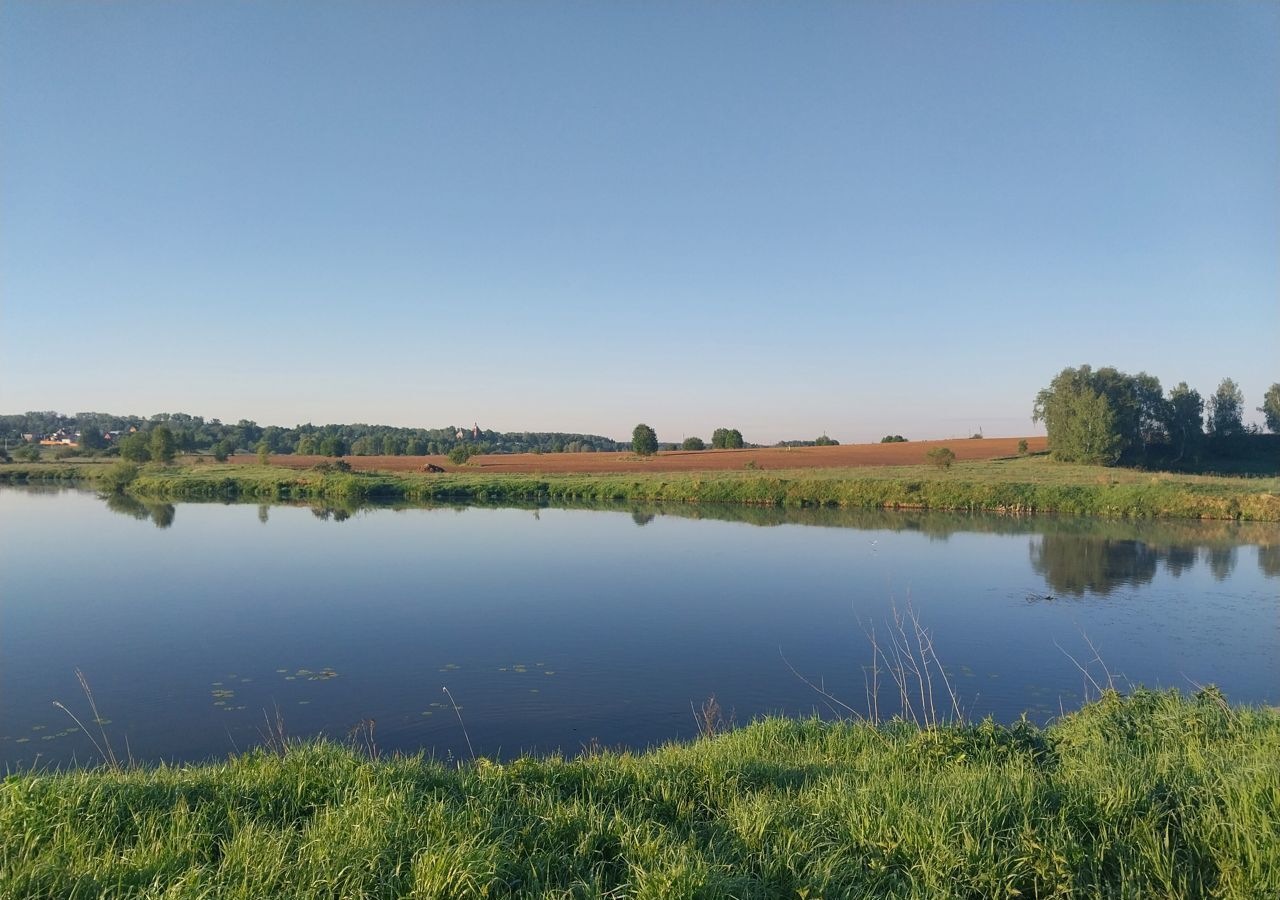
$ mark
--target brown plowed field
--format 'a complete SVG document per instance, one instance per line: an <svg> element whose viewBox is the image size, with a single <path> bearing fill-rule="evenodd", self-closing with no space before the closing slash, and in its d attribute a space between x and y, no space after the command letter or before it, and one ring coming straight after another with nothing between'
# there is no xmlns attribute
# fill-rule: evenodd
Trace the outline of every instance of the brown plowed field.
<svg viewBox="0 0 1280 900"><path fill-rule="evenodd" d="M1005 438L965 439L819 447L689 451L664 451L651 458L639 458L629 452L486 455L473 457L465 467L455 466L442 456L347 456L346 461L356 470L417 471L432 462L446 469L475 473L534 473L538 474L742 470L750 461L763 470L919 465L926 462L926 451L942 445L951 448L958 460L978 460L1015 456L1019 437ZM271 464L305 469L329 460L323 456L273 456ZM1031 452L1045 450L1046 437L1026 437ZM253 463L257 457L246 455L235 457L234 462Z"/></svg>

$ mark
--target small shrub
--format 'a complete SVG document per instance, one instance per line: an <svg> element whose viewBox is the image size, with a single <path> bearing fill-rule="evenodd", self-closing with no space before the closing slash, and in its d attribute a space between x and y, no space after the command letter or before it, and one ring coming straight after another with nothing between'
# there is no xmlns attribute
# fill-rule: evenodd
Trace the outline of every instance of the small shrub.
<svg viewBox="0 0 1280 900"><path fill-rule="evenodd" d="M947 447L937 447L927 451L926 456L927 460L936 467L942 469L950 468L956 457L953 451Z"/></svg>
<svg viewBox="0 0 1280 900"><path fill-rule="evenodd" d="M750 470L755 470L759 468L757 462L754 460L750 460L745 463L744 468Z"/></svg>
<svg viewBox="0 0 1280 900"><path fill-rule="evenodd" d="M459 444L450 450L448 454L448 458L454 465L464 465L475 453L474 448L469 445L463 444Z"/></svg>
<svg viewBox="0 0 1280 900"><path fill-rule="evenodd" d="M100 482L104 490L113 493L119 493L138 477L139 470L138 466L128 461L120 461L109 467L106 471Z"/></svg>
<svg viewBox="0 0 1280 900"><path fill-rule="evenodd" d="M14 450L13 457L19 460L29 462L35 462L39 460L41 456L41 452L39 446L33 443L28 443L20 446Z"/></svg>
<svg viewBox="0 0 1280 900"><path fill-rule="evenodd" d="M880 443L890 443L907 442L907 439L901 435L887 435L881 439Z"/></svg>
<svg viewBox="0 0 1280 900"><path fill-rule="evenodd" d="M1017 453L1020 455L1026 455L1029 451L1028 443L1024 438L1017 443Z"/></svg>
<svg viewBox="0 0 1280 900"><path fill-rule="evenodd" d="M705 443L700 437L689 437L684 439L681 448L688 451L700 451L705 449Z"/></svg>

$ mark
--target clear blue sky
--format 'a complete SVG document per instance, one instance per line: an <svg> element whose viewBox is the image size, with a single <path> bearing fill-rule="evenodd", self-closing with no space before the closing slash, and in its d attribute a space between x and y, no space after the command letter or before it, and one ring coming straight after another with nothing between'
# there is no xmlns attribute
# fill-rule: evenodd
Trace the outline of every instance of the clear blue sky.
<svg viewBox="0 0 1280 900"><path fill-rule="evenodd" d="M1032 397L1061 367L1088 362L1190 383L1207 396L1225 375L1242 385L1250 413L1280 372L1280 3L962 2L73 2L9 0L0 6L0 413L39 409L190 413L271 423L346 421L588 431L622 437L644 420L666 441L734 425L756 442L829 434L849 442L896 432L915 438L1029 433Z"/></svg>

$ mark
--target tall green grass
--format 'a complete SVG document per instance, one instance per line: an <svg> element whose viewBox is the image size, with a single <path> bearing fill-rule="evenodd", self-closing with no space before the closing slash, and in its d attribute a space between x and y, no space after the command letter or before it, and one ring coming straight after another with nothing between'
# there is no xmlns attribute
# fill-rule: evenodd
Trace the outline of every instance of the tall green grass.
<svg viewBox="0 0 1280 900"><path fill-rule="evenodd" d="M1193 697L1140 691L1126 698L1110 694L1042 730L1027 723L917 726L768 719L720 736L648 751L448 766L418 757L370 759L351 748L320 742L292 745L282 756L259 750L218 763L11 775L0 787L0 897L296 898L491 897L787 898L1216 897L1250 900L1280 895L1280 716L1270 710L1228 707L1212 690Z"/></svg>

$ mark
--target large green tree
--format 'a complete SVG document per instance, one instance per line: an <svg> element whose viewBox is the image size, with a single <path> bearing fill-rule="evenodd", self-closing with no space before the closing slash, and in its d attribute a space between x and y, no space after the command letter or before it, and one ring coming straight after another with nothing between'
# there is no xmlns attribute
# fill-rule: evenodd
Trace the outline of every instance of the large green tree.
<svg viewBox="0 0 1280 900"><path fill-rule="evenodd" d="M1224 378L1208 401L1208 419L1209 431L1216 437L1226 437L1243 433L1244 427L1242 418L1244 401L1242 392L1232 379Z"/></svg>
<svg viewBox="0 0 1280 900"><path fill-rule="evenodd" d="M159 425L152 430L148 441L148 449L152 460L163 463L169 463L174 459L176 444L172 431L166 425Z"/></svg>
<svg viewBox="0 0 1280 900"><path fill-rule="evenodd" d="M632 449L635 454L643 456L654 455L658 450L658 441L655 431L649 425L641 423L634 427L632 439Z"/></svg>
<svg viewBox="0 0 1280 900"><path fill-rule="evenodd" d="M147 462L151 459L148 439L146 434L142 432L134 432L120 438L119 445L121 458L131 462Z"/></svg>
<svg viewBox="0 0 1280 900"><path fill-rule="evenodd" d="M90 450L96 450L105 448L107 443L100 429L93 425L86 425L80 429L80 445L83 449Z"/></svg>
<svg viewBox="0 0 1280 900"><path fill-rule="evenodd" d="M1134 460L1142 456L1148 444L1161 441L1165 438L1166 407L1158 379L1145 373L1132 376L1110 367L1095 370L1085 365L1078 368L1066 368L1055 377L1048 387L1037 394L1033 410L1033 421L1044 421L1054 459L1068 461L1113 464L1123 457Z"/></svg>
<svg viewBox="0 0 1280 900"><path fill-rule="evenodd" d="M1185 382L1181 382L1171 390L1165 408L1164 428L1174 452L1174 462L1195 454L1203 439L1203 402L1199 392L1189 388Z"/></svg>
<svg viewBox="0 0 1280 900"><path fill-rule="evenodd" d="M1263 404L1258 411L1263 413L1267 429L1273 433L1280 434L1280 383L1273 383L1265 393Z"/></svg>

